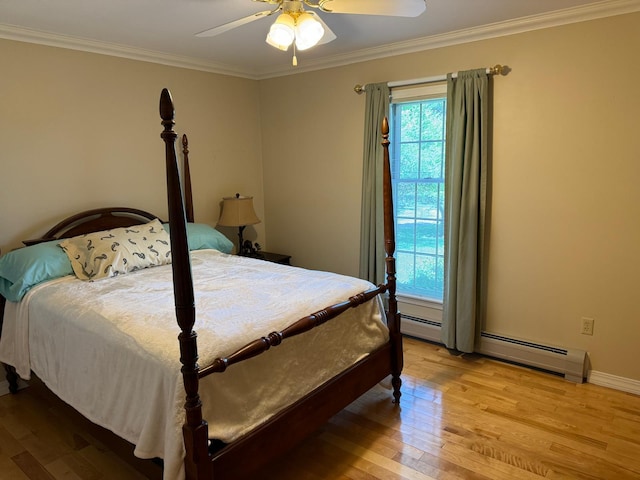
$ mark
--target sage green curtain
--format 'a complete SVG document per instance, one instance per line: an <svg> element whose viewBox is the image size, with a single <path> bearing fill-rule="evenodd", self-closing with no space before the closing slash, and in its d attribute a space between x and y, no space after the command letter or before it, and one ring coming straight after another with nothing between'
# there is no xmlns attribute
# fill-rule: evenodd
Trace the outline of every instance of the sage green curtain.
<svg viewBox="0 0 640 480"><path fill-rule="evenodd" d="M451 73L447 77L447 114L445 192L445 258L442 333L442 341L448 348L466 352L473 352L476 338L479 334L481 323L479 316L483 313L483 268L488 150L488 124L489 96L488 77L484 69L458 72L457 78L453 78Z"/></svg>
<svg viewBox="0 0 640 480"><path fill-rule="evenodd" d="M367 84L365 88L366 98L364 132L363 174L362 193L362 205L360 247L360 266L359 273L360 277L376 284L384 283L385 271L384 233L383 225L382 178L383 150L381 144L382 138L380 130L383 118L389 116L389 88L386 83Z"/></svg>

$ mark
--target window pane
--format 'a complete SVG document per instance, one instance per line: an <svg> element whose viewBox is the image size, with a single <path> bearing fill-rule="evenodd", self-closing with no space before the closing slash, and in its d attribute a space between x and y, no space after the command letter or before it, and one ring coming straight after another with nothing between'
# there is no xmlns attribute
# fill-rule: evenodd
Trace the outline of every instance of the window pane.
<svg viewBox="0 0 640 480"><path fill-rule="evenodd" d="M419 289L424 291L427 295L431 294L432 296L442 291L442 285L438 283L436 269L436 257L432 256L421 256L416 258L416 278L415 282Z"/></svg>
<svg viewBox="0 0 640 480"><path fill-rule="evenodd" d="M438 235L438 226L436 221L421 221L416 224L416 240L415 251L418 253L422 253L434 255L437 253Z"/></svg>
<svg viewBox="0 0 640 480"><path fill-rule="evenodd" d="M444 259L444 168L446 100L444 97L404 103L392 103L392 169L396 222L396 248L398 292L421 296L441 301L443 294Z"/></svg>
<svg viewBox="0 0 640 480"><path fill-rule="evenodd" d="M416 214L416 185L413 183L397 183L395 187L396 197L396 216L399 218L415 218Z"/></svg>
<svg viewBox="0 0 640 480"><path fill-rule="evenodd" d="M439 183L420 183L416 185L417 191L416 214L416 218L427 219L438 219L438 205Z"/></svg>
<svg viewBox="0 0 640 480"><path fill-rule="evenodd" d="M402 251L413 252L415 244L415 221L410 219L406 220L401 219L397 221L396 228L396 249L398 252Z"/></svg>
<svg viewBox="0 0 640 480"><path fill-rule="evenodd" d="M444 124L446 112L444 99L436 99L423 102L421 131L422 135L422 141L440 140L444 140L443 134L445 129Z"/></svg>
<svg viewBox="0 0 640 480"><path fill-rule="evenodd" d="M438 141L436 142L429 142L421 143L420 148L421 152L420 153L420 178L427 179L440 179L443 175L443 171L442 171L444 155L444 141Z"/></svg>
<svg viewBox="0 0 640 480"><path fill-rule="evenodd" d="M407 103L400 106L400 116L401 128L400 133L402 142L412 142L420 140L420 109L421 111L420 103Z"/></svg>
<svg viewBox="0 0 640 480"><path fill-rule="evenodd" d="M398 286L404 286L409 289L413 288L414 278L414 255L409 253L398 252L396 256L397 268L397 273L396 277Z"/></svg>
<svg viewBox="0 0 640 480"><path fill-rule="evenodd" d="M400 146L399 178L400 179L413 179L418 176L419 164L420 154L419 156L420 143L402 143Z"/></svg>

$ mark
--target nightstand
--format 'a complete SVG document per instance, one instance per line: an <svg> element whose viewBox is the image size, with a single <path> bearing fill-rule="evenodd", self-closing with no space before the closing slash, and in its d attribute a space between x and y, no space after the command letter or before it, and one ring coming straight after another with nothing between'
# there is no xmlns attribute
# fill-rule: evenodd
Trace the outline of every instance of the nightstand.
<svg viewBox="0 0 640 480"><path fill-rule="evenodd" d="M263 251L259 251L254 254L246 255L247 257L260 259L271 262L286 265L290 265L291 256L289 255L282 254Z"/></svg>

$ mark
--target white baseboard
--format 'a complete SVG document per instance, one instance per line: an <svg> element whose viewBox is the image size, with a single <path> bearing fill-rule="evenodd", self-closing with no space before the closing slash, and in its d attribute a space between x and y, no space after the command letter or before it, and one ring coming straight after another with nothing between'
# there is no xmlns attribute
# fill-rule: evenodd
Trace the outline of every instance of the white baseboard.
<svg viewBox="0 0 640 480"><path fill-rule="evenodd" d="M640 395L640 381L623 377L613 375L602 372L590 370L587 377L587 382L592 384L610 388L638 395Z"/></svg>

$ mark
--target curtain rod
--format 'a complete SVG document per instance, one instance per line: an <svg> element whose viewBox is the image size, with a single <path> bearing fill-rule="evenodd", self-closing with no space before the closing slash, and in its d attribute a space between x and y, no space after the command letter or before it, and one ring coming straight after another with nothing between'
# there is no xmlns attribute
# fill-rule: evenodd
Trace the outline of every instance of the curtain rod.
<svg viewBox="0 0 640 480"><path fill-rule="evenodd" d="M404 86L432 83L444 81L447 79L447 75L439 75L437 76L427 77L416 79L401 81L388 82L387 84L390 88ZM498 64L494 66L486 68L486 73L490 75L506 75L510 69L506 66ZM358 84L354 86L354 91L358 94L364 93L365 85ZM453 73L451 77L455 78L457 77L457 73Z"/></svg>

